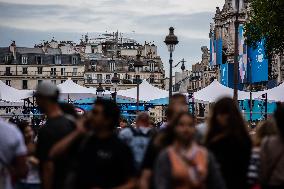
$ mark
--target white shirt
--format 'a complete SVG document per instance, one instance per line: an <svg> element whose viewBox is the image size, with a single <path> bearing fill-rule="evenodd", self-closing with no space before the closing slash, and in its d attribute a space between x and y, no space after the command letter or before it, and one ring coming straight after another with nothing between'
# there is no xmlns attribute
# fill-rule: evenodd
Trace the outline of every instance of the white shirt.
<svg viewBox="0 0 284 189"><path fill-rule="evenodd" d="M10 166L11 163L16 157L25 155L27 154L27 150L26 146L24 142L24 139L20 131L13 125L6 122L2 119L0 117L0 170L0 176L2 179L0 184L0 188L2 187L5 189L13 189L11 182L9 173L7 170L7 166Z"/></svg>

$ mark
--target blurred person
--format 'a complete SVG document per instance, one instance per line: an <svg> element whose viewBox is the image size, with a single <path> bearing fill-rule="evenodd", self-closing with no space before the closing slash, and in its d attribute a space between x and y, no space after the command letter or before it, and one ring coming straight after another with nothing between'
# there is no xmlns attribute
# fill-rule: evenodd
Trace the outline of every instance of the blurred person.
<svg viewBox="0 0 284 189"><path fill-rule="evenodd" d="M153 137L148 146L142 163L142 170L140 182L140 187L143 189L153 188L153 171L155 162L160 152L171 144L173 139L172 137L172 133L170 127L172 122L180 113L184 112L188 112L188 108L186 96L182 94L175 94L171 97L170 102L166 114L167 118L167 122L162 125L164 126L161 126L161 130Z"/></svg>
<svg viewBox="0 0 284 189"><path fill-rule="evenodd" d="M65 115L65 117L70 119L71 121L76 122L76 121L79 117L79 115L76 110L73 104L69 103L61 103L59 104L62 111Z"/></svg>
<svg viewBox="0 0 284 189"><path fill-rule="evenodd" d="M65 136L74 130L75 126L73 122L65 116L58 102L59 96L59 90L56 85L55 85L50 82L41 82L37 87L35 94L37 104L41 112L47 116L46 122L39 130L37 138L37 142L36 155L40 162L40 173L42 184L42 189L61 189L67 172L68 172L68 165L67 167L69 161L68 157L64 157L59 158L55 161L51 161L49 158L49 153L54 144L55 144Z"/></svg>
<svg viewBox="0 0 284 189"><path fill-rule="evenodd" d="M269 136L276 135L277 133L277 129L275 123L271 120L267 120L259 123L256 128L256 133L252 136L253 140L253 145L250 163L248 171L248 181L250 188L255 189L260 188L259 176L260 158L260 149L261 143L264 138Z"/></svg>
<svg viewBox="0 0 284 189"><path fill-rule="evenodd" d="M95 103L92 111L87 118L78 121L77 129L68 135L58 143L54 147L50 154L50 158L56 158L59 154L57 153L67 153L71 151L71 154L75 154L73 176L72 174L71 177L70 182L66 184L65 188L91 189L92 188L119 188L123 189L134 188L136 171L134 164L134 158L130 148L122 141L118 137L116 133L116 128L119 124L120 111L117 105L113 101L102 99L97 99Z"/></svg>
<svg viewBox="0 0 284 189"><path fill-rule="evenodd" d="M129 127L128 122L125 118L120 118L120 120L119 124L120 130L124 129Z"/></svg>
<svg viewBox="0 0 284 189"><path fill-rule="evenodd" d="M214 189L224 189L225 185L220 172L217 167L216 163L213 156L207 150L207 149L197 144L194 136L196 132L195 123L195 119L191 114L187 113L181 113L176 119L173 123L172 130L174 139L172 144L164 150L159 156L155 166L155 189L168 189L183 188L192 189L190 188L199 189L205 188Z"/></svg>
<svg viewBox="0 0 284 189"><path fill-rule="evenodd" d="M277 108L274 114L274 117L278 131L278 135L268 137L264 139L261 145L260 160L260 180L262 184L262 188L265 189L277 189L284 188L284 104L278 104Z"/></svg>
<svg viewBox="0 0 284 189"><path fill-rule="evenodd" d="M250 160L251 150L251 141L247 131L246 125L240 112L233 99L229 98L222 98L214 104L209 121L209 126L207 136L205 142L208 148L214 155L216 159L219 164L222 175L226 183L227 189L244 189L248 188L247 177L247 173Z"/></svg>
<svg viewBox="0 0 284 189"><path fill-rule="evenodd" d="M26 163L27 148L26 147L23 136L19 130L16 126L6 122L0 118L0 189L13 189L16 182L21 179L26 177L28 169Z"/></svg>
<svg viewBox="0 0 284 189"><path fill-rule="evenodd" d="M121 139L128 144L132 151L134 156L136 167L138 169L140 169L141 164L147 147L149 142L151 138L154 134L156 130L152 127L150 117L148 113L144 112L140 112L137 117L136 120L136 128L132 127L126 128L121 130L119 134L120 139Z"/></svg>
<svg viewBox="0 0 284 189"><path fill-rule="evenodd" d="M35 138L33 129L32 128L29 124L28 122L24 121L18 123L18 127L22 133L24 137L26 146L28 150L27 157L28 173L26 178L20 180L17 184L17 189L39 189L40 187L39 167L39 162L37 158L35 156L35 147L34 138Z"/></svg>

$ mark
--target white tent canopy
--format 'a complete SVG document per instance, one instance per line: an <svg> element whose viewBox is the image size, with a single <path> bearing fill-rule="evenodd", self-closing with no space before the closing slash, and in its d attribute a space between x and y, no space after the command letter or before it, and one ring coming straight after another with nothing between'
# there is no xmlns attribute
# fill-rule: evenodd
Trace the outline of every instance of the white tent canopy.
<svg viewBox="0 0 284 189"><path fill-rule="evenodd" d="M257 99L257 98L261 98L261 95L267 93L267 97L269 101L282 102L284 102L284 83L283 83L278 86L274 88L263 91L261 91L253 93L253 97Z"/></svg>
<svg viewBox="0 0 284 189"><path fill-rule="evenodd" d="M156 99L165 98L169 96L169 92L165 90L160 89L152 85L145 80L143 80L143 81L139 86L139 100L144 101L148 101ZM136 87L129 89L125 90L121 90L116 93L121 96L137 99L137 87Z"/></svg>
<svg viewBox="0 0 284 189"><path fill-rule="evenodd" d="M87 88L77 84L72 81L72 80L69 79L64 82L58 85L57 85L60 91L60 97L61 99L65 99L70 98L68 99L74 100L86 98L90 98L95 96L96 90L93 88Z"/></svg>
<svg viewBox="0 0 284 189"><path fill-rule="evenodd" d="M194 93L194 99L210 103L215 102L219 99L223 97L233 97L234 90L221 84L216 80L214 80L210 85ZM238 91L238 99L241 100L249 99L250 95L249 92Z"/></svg>
<svg viewBox="0 0 284 189"><path fill-rule="evenodd" d="M32 90L19 90L14 88L7 85L1 81L0 82L0 100L10 102L22 102L22 100L28 98L32 96Z"/></svg>

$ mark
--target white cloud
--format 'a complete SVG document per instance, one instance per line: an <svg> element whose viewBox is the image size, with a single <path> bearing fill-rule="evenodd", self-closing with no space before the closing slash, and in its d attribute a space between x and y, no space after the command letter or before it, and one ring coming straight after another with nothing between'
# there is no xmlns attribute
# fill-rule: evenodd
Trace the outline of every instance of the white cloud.
<svg viewBox="0 0 284 189"><path fill-rule="evenodd" d="M180 46L186 49L176 48L181 52L177 54L178 58L184 57L190 59L188 62L196 61L200 59L200 45L207 45L209 28L209 24L212 20L216 6L222 6L225 0L0 0L0 28L15 28L15 30L26 30L37 31L42 34L47 32L51 33L62 32L80 33L95 32L114 31L118 30L124 33L130 33L134 30L137 35L144 36L150 40L154 36L155 40L163 40L163 36L167 35L169 26L174 26L181 42ZM166 52L162 49L163 57L165 61L167 57ZM30 41L34 40L32 35ZM39 41L33 41L34 44ZM159 45L163 45L161 41Z"/></svg>

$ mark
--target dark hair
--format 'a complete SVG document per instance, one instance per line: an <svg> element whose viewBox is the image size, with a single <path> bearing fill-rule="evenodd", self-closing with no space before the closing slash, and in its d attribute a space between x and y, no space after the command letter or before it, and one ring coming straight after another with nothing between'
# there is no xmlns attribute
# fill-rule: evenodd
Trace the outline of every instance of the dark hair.
<svg viewBox="0 0 284 189"><path fill-rule="evenodd" d="M111 121L110 125L112 128L110 129L114 129L119 125L120 115L120 110L116 103L114 101L105 99L97 99L94 105L97 106L102 106L103 108L103 113L106 119L110 120Z"/></svg>
<svg viewBox="0 0 284 189"><path fill-rule="evenodd" d="M205 141L207 145L211 143L215 138L216 140L216 136L222 136L222 135L227 138L227 137L241 141L245 139L250 140L249 134L248 134L245 123L241 114L237 106L233 100L233 99L226 97L218 101L213 105L212 114L210 118L209 119L209 123L208 125L209 127L206 139L206 141ZM217 120L217 116L221 114L226 114L229 116L228 125L225 127L221 127L218 122Z"/></svg>
<svg viewBox="0 0 284 189"><path fill-rule="evenodd" d="M180 93L178 93L174 94L170 99L170 102L174 100L181 99L183 100L186 105L187 101L186 96Z"/></svg>
<svg viewBox="0 0 284 189"><path fill-rule="evenodd" d="M64 114L70 115L77 119L79 116L75 109L76 108L72 105L74 104L66 103L60 103L59 105Z"/></svg>
<svg viewBox="0 0 284 189"><path fill-rule="evenodd" d="M188 112L182 112L180 113L179 113L167 128L167 136L169 141L174 141L175 137L176 137L175 133L175 129L178 124L180 120L183 116L188 116L192 118L194 122L195 120L195 119L193 115Z"/></svg>
<svg viewBox="0 0 284 189"><path fill-rule="evenodd" d="M24 136L25 133L25 130L29 125L28 121L20 120L22 121L18 121L16 125L17 125L18 128Z"/></svg>
<svg viewBox="0 0 284 189"><path fill-rule="evenodd" d="M276 123L278 129L281 137L284 138L284 104L282 103L278 103L277 106L277 108L275 112L274 111L274 116Z"/></svg>

